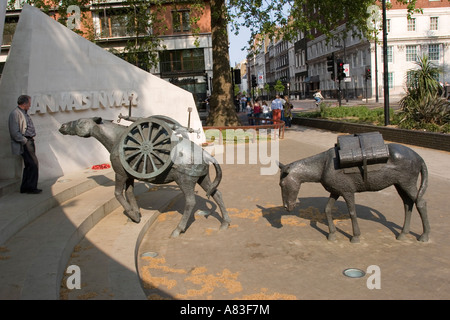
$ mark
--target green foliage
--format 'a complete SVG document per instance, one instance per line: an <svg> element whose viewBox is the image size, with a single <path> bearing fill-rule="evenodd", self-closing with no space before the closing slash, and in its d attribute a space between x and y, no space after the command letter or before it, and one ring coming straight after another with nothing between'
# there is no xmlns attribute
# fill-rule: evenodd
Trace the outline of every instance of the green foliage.
<svg viewBox="0 0 450 320"><path fill-rule="evenodd" d="M315 111L297 113L295 116L309 118L317 118L342 121L346 122L359 123L378 125L384 125L384 107L371 109L366 106L355 106L349 107L345 106L341 107L333 107L329 104L325 103L320 103L320 109ZM403 119L403 114L400 112L395 112L391 107L390 112L391 125L396 125L402 129L410 129L427 131L432 132L450 133L450 122L448 121L441 125L434 123L417 122L413 119Z"/></svg>
<svg viewBox="0 0 450 320"><path fill-rule="evenodd" d="M285 87L281 81L282 80L277 80L276 84L274 86L275 91L279 93L283 93L285 89Z"/></svg>
<svg viewBox="0 0 450 320"><path fill-rule="evenodd" d="M345 119L346 121L353 122L375 124L382 124L384 121L384 108L379 108L371 109L366 106L361 106L347 107L324 107L321 111L321 117L328 119ZM394 110L390 109L391 117Z"/></svg>
<svg viewBox="0 0 450 320"><path fill-rule="evenodd" d="M435 66L429 61L427 55L419 58L417 62L418 69L410 70L409 72L410 78L407 84L407 94L401 99L400 104L401 110L399 114L400 118L399 124L409 127L414 124L418 128L422 128L426 127L435 128L446 126L450 123L450 104L445 98L441 96L442 92L442 88L437 80L440 72L439 68Z"/></svg>

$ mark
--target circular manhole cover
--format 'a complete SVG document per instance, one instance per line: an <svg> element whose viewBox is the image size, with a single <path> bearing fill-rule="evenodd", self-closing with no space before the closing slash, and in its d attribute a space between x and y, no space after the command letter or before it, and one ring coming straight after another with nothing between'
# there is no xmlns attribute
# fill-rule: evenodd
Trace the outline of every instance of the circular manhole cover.
<svg viewBox="0 0 450 320"><path fill-rule="evenodd" d="M365 276L365 272L362 270L355 268L348 268L343 271L343 273L344 275L351 278L360 278L364 276Z"/></svg>

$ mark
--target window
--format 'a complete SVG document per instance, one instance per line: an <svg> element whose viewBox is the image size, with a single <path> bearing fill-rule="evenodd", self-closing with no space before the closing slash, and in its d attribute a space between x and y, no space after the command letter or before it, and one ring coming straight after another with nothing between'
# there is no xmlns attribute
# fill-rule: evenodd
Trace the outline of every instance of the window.
<svg viewBox="0 0 450 320"><path fill-rule="evenodd" d="M186 72L201 71L205 69L204 58L204 53L203 49L188 49L186 50L170 50L164 51L160 53L160 64L162 73L179 73Z"/></svg>
<svg viewBox="0 0 450 320"><path fill-rule="evenodd" d="M414 18L408 18L407 21L407 31L415 31L416 29L416 19Z"/></svg>
<svg viewBox="0 0 450 320"><path fill-rule="evenodd" d="M120 37L124 37L129 35L127 32L127 18L126 13L119 10L113 10L115 11L110 10L106 11L99 11L100 24L101 30L101 37L103 38Z"/></svg>
<svg viewBox="0 0 450 320"><path fill-rule="evenodd" d="M188 32L191 30L190 21L190 13L187 9L182 11L174 11L172 12L173 26L173 31L176 32Z"/></svg>
<svg viewBox="0 0 450 320"><path fill-rule="evenodd" d="M429 44L428 47L428 55L430 60L439 60L440 56L440 45L438 44Z"/></svg>
<svg viewBox="0 0 450 320"><path fill-rule="evenodd" d="M437 17L430 17L430 30L438 30L438 26L439 18Z"/></svg>
<svg viewBox="0 0 450 320"><path fill-rule="evenodd" d="M406 61L417 61L417 46L415 45L407 45L406 48Z"/></svg>
<svg viewBox="0 0 450 320"><path fill-rule="evenodd" d="M16 27L18 22L18 18L16 17L6 17L4 25L3 41L3 45L11 45L14 33L15 33Z"/></svg>
<svg viewBox="0 0 450 320"><path fill-rule="evenodd" d="M388 86L391 90L394 86L394 74L392 72L388 72Z"/></svg>
<svg viewBox="0 0 450 320"><path fill-rule="evenodd" d="M413 81L414 78L413 77L414 71L407 71L406 76L406 83L407 87L411 87L415 85Z"/></svg>
<svg viewBox="0 0 450 320"><path fill-rule="evenodd" d="M393 61L393 48L392 46L388 46L387 49L387 61L392 63Z"/></svg>

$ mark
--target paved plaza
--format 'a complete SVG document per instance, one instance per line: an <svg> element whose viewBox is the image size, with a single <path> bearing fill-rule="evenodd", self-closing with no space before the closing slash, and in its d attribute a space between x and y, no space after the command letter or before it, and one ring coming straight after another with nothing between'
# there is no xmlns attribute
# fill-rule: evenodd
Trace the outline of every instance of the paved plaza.
<svg viewBox="0 0 450 320"><path fill-rule="evenodd" d="M356 206L362 236L359 244L349 243L352 232L349 216L342 198L337 201L333 214L337 230L337 242L327 241L328 230L323 212L329 195L320 184L303 183L298 197L299 203L294 212L286 212L282 206L278 175L260 175L260 169L268 165L242 164L222 164L223 178L219 187L232 221L229 230L219 231L219 211L212 199L206 199L203 191L197 188L197 211L186 232L175 239L168 237L179 221L184 205L183 197L175 197L168 207L160 213L145 235L137 254L137 264L146 296L150 299L204 300L208 299L229 300L235 299L246 300L281 299L292 300L315 299L450 299L450 245L448 238L450 227L449 207L450 167L450 153L423 148L411 147L425 159L429 172L429 186L425 195L431 227L431 239L427 244L417 241L423 229L418 214L414 207L410 234L406 240L395 240L403 224L403 204L394 187L377 192L356 194ZM280 161L285 164L323 151L333 146L339 134L295 125L286 131L285 139L279 141ZM90 241L89 232L68 264L78 264L82 270L94 269L97 261L93 256L101 251ZM106 286L103 291L86 280L81 290L65 291L65 299L115 299ZM342 275L346 268L357 268L367 273L361 278L350 278ZM141 196L139 200L146 215L146 200ZM100 282L102 270L98 270L96 281Z"/></svg>

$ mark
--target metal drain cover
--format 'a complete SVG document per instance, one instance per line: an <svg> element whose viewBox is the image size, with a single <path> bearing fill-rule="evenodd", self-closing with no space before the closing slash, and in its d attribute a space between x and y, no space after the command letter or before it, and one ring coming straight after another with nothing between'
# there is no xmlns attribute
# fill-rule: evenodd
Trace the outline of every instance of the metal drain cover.
<svg viewBox="0 0 450 320"><path fill-rule="evenodd" d="M343 271L343 273L344 275L351 278L360 278L364 276L365 276L365 272L362 270L355 268L348 268Z"/></svg>

